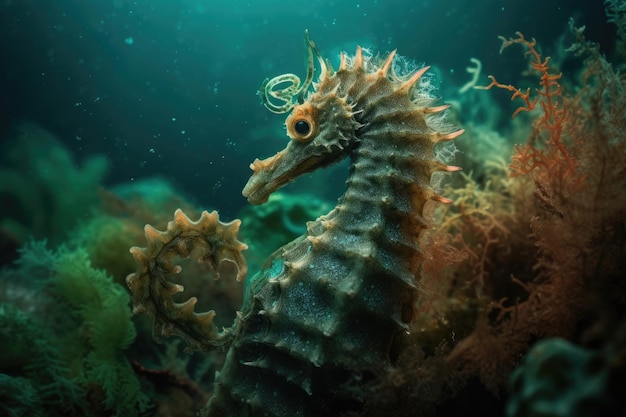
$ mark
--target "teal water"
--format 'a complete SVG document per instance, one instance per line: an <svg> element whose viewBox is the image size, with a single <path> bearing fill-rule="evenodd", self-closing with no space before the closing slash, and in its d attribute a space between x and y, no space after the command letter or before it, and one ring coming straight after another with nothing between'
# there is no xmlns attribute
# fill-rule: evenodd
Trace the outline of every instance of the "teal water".
<svg viewBox="0 0 626 417"><path fill-rule="evenodd" d="M248 164L256 157L265 158L283 147L285 139L282 123L285 117L271 114L261 105L256 93L263 79L289 72L305 77L303 32L306 28L324 56L336 64L340 50L352 53L357 44L382 53L398 48L398 54L420 63L431 65L440 76L443 100L469 79L465 69L472 57L482 59L486 73L495 73L504 79L515 80L524 61L520 54L498 55L498 35L513 36L517 30L540 40L547 54L553 53L570 17L587 26L587 35L609 50L614 43L615 28L607 25L601 1L562 1L550 0L516 1L488 0L418 1L384 0L350 1L249 1L149 0L127 1L5 0L0 7L0 81L1 125L4 133L21 120L33 121L58 136L78 158L102 152L113 162L105 182L114 184L160 174L174 181L178 188L196 197L205 206L218 207L230 216L247 203L239 193L249 175Z"/></svg>

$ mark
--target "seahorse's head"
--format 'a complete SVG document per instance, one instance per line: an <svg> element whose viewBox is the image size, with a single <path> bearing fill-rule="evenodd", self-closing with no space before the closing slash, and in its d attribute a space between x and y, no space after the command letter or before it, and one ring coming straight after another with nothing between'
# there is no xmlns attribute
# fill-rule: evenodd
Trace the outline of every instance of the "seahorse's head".
<svg viewBox="0 0 626 417"><path fill-rule="evenodd" d="M329 62L323 59L305 31L305 39L308 55L308 72L303 84L295 74L284 74L264 82L261 88L261 96L266 107L274 113L285 113L291 111L285 122L287 134L291 140L285 148L272 157L262 160L256 159L251 165L253 173L242 193L252 205L266 202L270 194L302 174L330 165L353 153L361 141L372 141L380 144L383 139L391 144L388 148L394 154L398 146L413 146L413 153L426 163L415 167L415 171L424 172L426 182L430 182L430 174L436 171L454 171L460 168L447 166L436 159L433 146L439 142L446 142L459 136L463 131L452 132L452 127L443 122L444 117L435 113L445 112L447 105L430 107L435 100L428 82L417 83L429 67L424 67L403 75L394 73L394 50L384 60L377 57L365 56L359 46L354 57L349 57L342 53L339 69L335 72ZM315 70L314 55L318 60L321 71L318 81L313 84L313 91L309 92Z"/></svg>
<svg viewBox="0 0 626 417"><path fill-rule="evenodd" d="M291 74L285 74L264 82L261 91L264 103L269 110L275 113L285 113L291 110L291 114L285 119L286 130L290 140L286 148L269 158L262 160L257 159L250 165L253 173L242 193L252 205L266 202L270 194L292 181L302 174L333 164L347 156L350 150L358 141L355 131L361 126L353 117L353 106L347 102L347 96L341 97L337 92L338 83L332 92L325 87L323 94L319 94L319 89L304 99L313 77L314 69L314 52L322 69L318 85L329 85L323 81L332 79L333 68L321 57L314 44L305 33L308 56L308 72L306 81L301 85L298 76ZM290 83L289 87L279 90L275 89L276 85ZM277 105L274 101L279 101L285 104Z"/></svg>

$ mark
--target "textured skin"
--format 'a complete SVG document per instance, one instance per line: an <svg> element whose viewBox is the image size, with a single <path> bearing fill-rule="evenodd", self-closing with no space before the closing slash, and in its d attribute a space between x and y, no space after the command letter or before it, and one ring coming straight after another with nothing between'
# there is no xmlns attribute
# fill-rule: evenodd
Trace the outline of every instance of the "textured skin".
<svg viewBox="0 0 626 417"><path fill-rule="evenodd" d="M289 145L273 157L252 163L253 174L243 192L252 204L264 203L270 194L299 175L349 157L351 161L347 189L334 210L307 225L307 233L275 252L248 284L246 301L233 327L218 333L211 320L192 312L193 307L172 307L171 294L183 290L180 286L168 290L163 276L178 269L171 262L159 261L163 247L175 248L190 240L177 224L193 231L192 223L177 211L177 221L169 223L167 236L148 236L149 249L131 249L141 268L128 278L136 310L147 310L155 319L155 335L178 333L195 349L228 348L225 364L216 378L214 393L202 413L207 416L231 416L314 417L362 410L366 401L359 386L393 363L402 346L412 316L423 255L418 246L419 234L429 226L422 215L428 201L448 201L433 191L430 178L435 171L455 171L459 169L436 160L435 144L453 139L462 133L444 124L442 113L446 106L433 107L427 83L420 80L427 67L401 78L393 72L394 51L383 61L363 54L359 47L354 57L341 56L340 69L333 71L310 42L323 70L313 92L294 106L286 121ZM235 226L218 222L216 215L212 224L192 235L207 248L203 253L223 253L207 261L217 271L225 258L238 267L239 277L245 268L240 252L243 247L236 239ZM217 231L228 237L211 241L210 233ZM300 129L304 120L310 129ZM181 325L181 315L189 324Z"/></svg>

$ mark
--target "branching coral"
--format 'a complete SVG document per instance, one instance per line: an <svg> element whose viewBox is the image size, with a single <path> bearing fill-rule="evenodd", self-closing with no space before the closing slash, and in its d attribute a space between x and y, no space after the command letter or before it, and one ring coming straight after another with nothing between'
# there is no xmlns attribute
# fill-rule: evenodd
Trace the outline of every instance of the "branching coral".
<svg viewBox="0 0 626 417"><path fill-rule="evenodd" d="M526 145L519 148L513 158L511 166L514 175L526 174L541 166L546 170L554 173L555 169L564 170L562 176L572 175L577 171L576 161L570 156L565 143L563 143L565 137L572 137L571 132L563 132L564 129L575 129L567 103L563 95L563 89L559 83L562 73L555 74L550 65L550 57L543 58L536 48L536 40L527 41L522 33L517 32L518 37L508 39L501 37L502 42L501 51L515 44L521 44L527 48L526 55L530 57L529 61L531 69L540 76L539 87L535 90L536 94L533 98L530 87L523 91L511 85L506 85L498 82L494 76L489 76L491 83L483 88L490 89L495 86L513 92L511 100L520 99L525 103L513 112L513 118L523 111L532 112L539 103L541 110L540 116L533 120L533 131ZM536 146L537 141L546 143L546 150Z"/></svg>
<svg viewBox="0 0 626 417"><path fill-rule="evenodd" d="M520 32L516 38L503 39L503 49L518 43L526 48L532 70L539 75L539 88L534 92L499 83L493 76L487 88L497 87L512 91L512 99L521 99L523 103L514 113L513 117L524 111L533 112L533 130L526 144L517 148L512 157L511 175L501 193L510 204L497 203L495 214L482 202L466 218L462 214L468 211L460 198L459 214L446 216L449 227L481 231L476 241L461 233L462 243L474 268L466 278L481 277L478 287L492 298L491 307L481 314L475 330L456 345L448 359L466 374L480 375L484 383L494 391L503 386L509 372L533 340L549 336L580 338L581 320L600 320L607 326L623 318L623 308L614 309L599 306L607 296L607 288L612 288L623 296L623 286L617 278L623 269L626 195L622 192L626 187L626 135L622 129L626 116L623 110L623 79L613 72L610 65L581 39L582 30L574 30L579 40L573 50L587 54L580 89L572 93L563 89L549 59L542 57L535 40L528 41ZM518 291L517 301L510 289L500 295L507 298L497 299L486 284L512 279L525 291ZM527 238L518 233L522 246L516 249L508 233L512 224L529 228ZM520 259L536 259L524 276L504 259ZM501 259L488 246L503 248L507 246L514 252ZM509 268L509 276L503 271L492 278L493 264Z"/></svg>

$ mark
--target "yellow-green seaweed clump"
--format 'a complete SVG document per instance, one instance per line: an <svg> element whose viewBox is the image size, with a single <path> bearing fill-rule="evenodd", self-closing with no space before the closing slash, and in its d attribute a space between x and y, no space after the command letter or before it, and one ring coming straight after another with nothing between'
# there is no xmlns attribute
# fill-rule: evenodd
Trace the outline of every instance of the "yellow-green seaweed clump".
<svg viewBox="0 0 626 417"><path fill-rule="evenodd" d="M47 249L45 242L31 242L21 249L16 269L3 271L3 289L7 295L11 293L11 283L16 283L26 295L20 298L14 306L7 302L3 307L0 318L3 322L0 340L18 337L20 349L14 349L5 356L0 371L4 376L0 381L0 391L5 407L17 386L28 387L34 408L44 407L47 415L64 415L68 414L93 415L104 409L108 415L123 416L137 416L149 407L148 399L141 391L139 382L124 352L135 339L135 328L131 318L128 293L105 272L92 267L87 252L82 249L69 249L63 245L54 251ZM28 404L21 401L14 405L23 408ZM7 409L10 416L16 410Z"/></svg>

